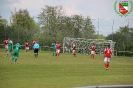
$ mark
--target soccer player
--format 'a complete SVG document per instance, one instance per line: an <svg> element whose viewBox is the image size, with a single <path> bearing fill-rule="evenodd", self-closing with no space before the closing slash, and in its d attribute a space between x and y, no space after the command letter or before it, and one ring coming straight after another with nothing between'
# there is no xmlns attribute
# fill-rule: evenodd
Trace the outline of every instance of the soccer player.
<svg viewBox="0 0 133 88"><path fill-rule="evenodd" d="M73 41L72 48L72 52L75 58L76 56L76 45Z"/></svg>
<svg viewBox="0 0 133 88"><path fill-rule="evenodd" d="M37 40L33 47L34 49L34 56L37 57L38 57L38 52L40 47L38 43L37 44Z"/></svg>
<svg viewBox="0 0 133 88"><path fill-rule="evenodd" d="M59 56L60 55L60 51L61 45L58 41L56 44L56 56Z"/></svg>
<svg viewBox="0 0 133 88"><path fill-rule="evenodd" d="M34 45L34 44L38 41L34 40L32 43L33 47Z"/></svg>
<svg viewBox="0 0 133 88"><path fill-rule="evenodd" d="M11 53L11 57L12 56L13 44L12 40L9 38L8 39L8 50L6 54L5 59L7 57L9 52Z"/></svg>
<svg viewBox="0 0 133 88"><path fill-rule="evenodd" d="M93 42L91 49L91 58L95 59L94 58L95 52L96 47Z"/></svg>
<svg viewBox="0 0 133 88"><path fill-rule="evenodd" d="M56 56L56 44L54 43L52 43L52 46L53 56Z"/></svg>
<svg viewBox="0 0 133 88"><path fill-rule="evenodd" d="M15 44L14 47L14 51L12 57L12 62L13 60L15 65L17 60L18 60L19 54L19 50L21 47L20 43L19 42Z"/></svg>
<svg viewBox="0 0 133 88"><path fill-rule="evenodd" d="M108 45L106 49L104 51L104 63L106 70L108 70L110 59L111 59L112 51L110 47L110 45Z"/></svg>
<svg viewBox="0 0 133 88"><path fill-rule="evenodd" d="M7 39L5 40L4 40L5 52L8 53L8 39Z"/></svg>
<svg viewBox="0 0 133 88"><path fill-rule="evenodd" d="M29 44L26 40L25 47L26 52L29 51Z"/></svg>

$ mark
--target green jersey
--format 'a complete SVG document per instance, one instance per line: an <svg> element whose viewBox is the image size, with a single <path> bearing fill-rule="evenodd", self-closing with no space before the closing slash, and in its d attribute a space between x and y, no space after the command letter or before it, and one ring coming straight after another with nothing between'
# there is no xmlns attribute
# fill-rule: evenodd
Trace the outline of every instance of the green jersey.
<svg viewBox="0 0 133 88"><path fill-rule="evenodd" d="M56 46L54 42L52 45L53 52L54 51L56 50Z"/></svg>
<svg viewBox="0 0 133 88"><path fill-rule="evenodd" d="M18 43L17 42L14 46L14 50L15 52L19 52L19 50L21 47L22 46Z"/></svg>
<svg viewBox="0 0 133 88"><path fill-rule="evenodd" d="M13 47L11 46L13 46L13 42L10 40L8 43L8 51L11 52Z"/></svg>
<svg viewBox="0 0 133 88"><path fill-rule="evenodd" d="M8 48L12 48L13 42L10 40L8 43Z"/></svg>

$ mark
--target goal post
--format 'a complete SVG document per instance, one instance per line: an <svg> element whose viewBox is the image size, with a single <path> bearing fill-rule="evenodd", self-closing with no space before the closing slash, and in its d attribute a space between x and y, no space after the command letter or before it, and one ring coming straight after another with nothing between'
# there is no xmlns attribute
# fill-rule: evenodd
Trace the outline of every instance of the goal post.
<svg viewBox="0 0 133 88"><path fill-rule="evenodd" d="M76 52L82 54L89 54L91 51L91 47L93 42L96 46L96 54L102 55L104 50L107 46L107 45L111 45L110 46L113 52L112 56L113 54L114 56L114 53L115 49L114 51L115 44L116 43L111 40L99 39L90 39L80 38L76 38L64 37L63 42L63 53L72 53L72 43L75 42L76 44Z"/></svg>

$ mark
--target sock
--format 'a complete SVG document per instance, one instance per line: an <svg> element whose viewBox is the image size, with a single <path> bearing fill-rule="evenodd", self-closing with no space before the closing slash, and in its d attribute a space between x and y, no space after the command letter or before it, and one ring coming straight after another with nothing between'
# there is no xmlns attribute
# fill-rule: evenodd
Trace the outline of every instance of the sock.
<svg viewBox="0 0 133 88"><path fill-rule="evenodd" d="M14 61L14 56L12 56L12 61Z"/></svg>
<svg viewBox="0 0 133 88"><path fill-rule="evenodd" d="M76 54L74 53L75 58L76 56Z"/></svg>
<svg viewBox="0 0 133 88"><path fill-rule="evenodd" d="M109 63L107 63L107 69L109 67Z"/></svg>
<svg viewBox="0 0 133 88"><path fill-rule="evenodd" d="M94 54L93 53L92 58L94 58Z"/></svg>
<svg viewBox="0 0 133 88"><path fill-rule="evenodd" d="M14 62L16 62L18 58L16 57Z"/></svg>
<svg viewBox="0 0 133 88"><path fill-rule="evenodd" d="M6 58L8 55L8 53L6 53Z"/></svg>

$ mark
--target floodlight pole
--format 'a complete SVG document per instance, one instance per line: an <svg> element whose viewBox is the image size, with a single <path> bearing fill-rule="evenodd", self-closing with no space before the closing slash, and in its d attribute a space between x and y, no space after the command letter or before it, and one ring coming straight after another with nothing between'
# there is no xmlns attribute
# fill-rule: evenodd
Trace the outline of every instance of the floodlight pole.
<svg viewBox="0 0 133 88"><path fill-rule="evenodd" d="M112 42L113 40L113 32L114 20L112 19L113 20L112 29Z"/></svg>

